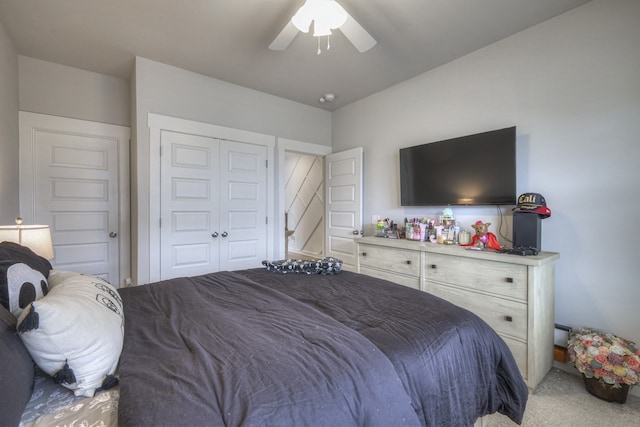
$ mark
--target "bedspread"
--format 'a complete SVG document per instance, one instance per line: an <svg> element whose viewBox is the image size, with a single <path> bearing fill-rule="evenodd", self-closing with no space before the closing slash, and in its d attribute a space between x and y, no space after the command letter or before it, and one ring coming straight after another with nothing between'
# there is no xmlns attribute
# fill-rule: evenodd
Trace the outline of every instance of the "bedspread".
<svg viewBox="0 0 640 427"><path fill-rule="evenodd" d="M259 268L238 273L257 282L286 294L327 315L361 334L383 351L393 364L412 400L413 405L423 425L466 426L473 425L477 417L496 412L503 413L517 423L521 423L528 395L528 389L506 344L487 324L472 313L430 294L375 278L345 271L335 276L310 276L298 281L295 276L271 274Z"/></svg>
<svg viewBox="0 0 640 427"><path fill-rule="evenodd" d="M183 278L120 290L125 310L125 338L119 369L120 381L119 426L161 425L254 426L384 426L421 425L407 393L391 362L382 351L360 333L297 300L235 272L221 272L203 276Z"/></svg>

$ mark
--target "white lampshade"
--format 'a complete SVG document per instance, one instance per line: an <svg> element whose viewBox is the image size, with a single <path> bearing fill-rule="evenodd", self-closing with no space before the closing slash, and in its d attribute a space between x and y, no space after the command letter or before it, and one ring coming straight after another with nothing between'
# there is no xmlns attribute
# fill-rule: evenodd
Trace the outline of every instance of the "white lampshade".
<svg viewBox="0 0 640 427"><path fill-rule="evenodd" d="M54 254L50 230L49 226L45 225L13 225L11 226L0 226L0 242L5 241L13 242L29 248L35 253L49 260L54 259ZM17 220L16 222L22 222Z"/></svg>

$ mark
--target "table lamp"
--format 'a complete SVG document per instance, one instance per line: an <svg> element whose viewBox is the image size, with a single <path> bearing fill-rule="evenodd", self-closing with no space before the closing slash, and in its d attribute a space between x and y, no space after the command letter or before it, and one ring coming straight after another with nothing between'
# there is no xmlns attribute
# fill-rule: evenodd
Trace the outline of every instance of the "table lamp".
<svg viewBox="0 0 640 427"><path fill-rule="evenodd" d="M54 253L49 225L22 225L22 218L16 218L16 225L0 226L0 242L5 241L13 242L29 248L35 253L49 260L54 259Z"/></svg>

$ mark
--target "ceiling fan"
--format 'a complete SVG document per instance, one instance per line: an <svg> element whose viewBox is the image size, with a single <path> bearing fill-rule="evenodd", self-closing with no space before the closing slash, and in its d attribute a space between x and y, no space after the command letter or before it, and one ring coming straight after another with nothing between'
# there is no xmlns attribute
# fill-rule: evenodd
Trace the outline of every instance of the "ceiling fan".
<svg viewBox="0 0 640 427"><path fill-rule="evenodd" d="M270 45L268 49L280 51L286 50L298 33L300 31L307 33L313 21L314 26L314 36L318 37L331 35L331 29L339 29L361 54L376 45L377 41L341 6L334 0L306 0L305 4L301 7Z"/></svg>

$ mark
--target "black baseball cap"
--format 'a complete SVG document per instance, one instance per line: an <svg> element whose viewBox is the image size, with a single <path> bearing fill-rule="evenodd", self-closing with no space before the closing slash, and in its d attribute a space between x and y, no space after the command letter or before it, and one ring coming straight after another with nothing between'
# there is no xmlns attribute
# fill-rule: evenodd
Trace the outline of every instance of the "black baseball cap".
<svg viewBox="0 0 640 427"><path fill-rule="evenodd" d="M516 212L521 212L539 214L543 218L547 218L551 216L551 210L547 207L545 198L541 194L537 193L524 193L518 197L517 204L513 211Z"/></svg>

